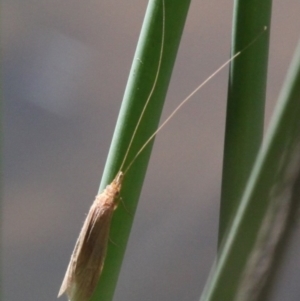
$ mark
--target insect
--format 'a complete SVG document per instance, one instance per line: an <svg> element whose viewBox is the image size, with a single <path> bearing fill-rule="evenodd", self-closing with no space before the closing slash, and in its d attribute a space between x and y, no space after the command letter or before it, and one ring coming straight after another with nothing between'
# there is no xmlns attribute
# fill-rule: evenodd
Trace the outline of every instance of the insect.
<svg viewBox="0 0 300 301"><path fill-rule="evenodd" d="M120 193L124 176L130 168L133 163L142 151L155 135L151 136L145 143L125 170L124 173L122 170L134 138L147 106L150 100L157 82L161 64L164 44L165 5L164 0L162 0L163 20L162 37L159 61L156 74L153 85L144 107L135 128L119 171L111 184L107 186L103 192L97 196L88 213L78 238L59 292L58 297L65 293L68 297L70 301L88 301L91 297L95 289L103 268L106 255L111 221L114 211L117 207L120 199Z"/></svg>
<svg viewBox="0 0 300 301"><path fill-rule="evenodd" d="M162 31L161 46L157 70L153 85L133 133L121 166L117 174L111 184L109 184L101 194L97 195L88 213L78 238L59 292L58 297L65 293L68 297L70 301L88 301L92 296L102 271L104 265L109 237L110 226L113 214L119 203L120 199L120 194L124 177L136 159L157 134L176 113L188 100L212 78L240 54L241 51L237 53L221 66L189 95L181 103L157 129L148 139L143 145L125 169L124 164L136 133L151 97L155 88L160 70L164 46L165 25L165 5L164 0L162 0L162 25ZM248 48L254 41L254 40L243 49Z"/></svg>
<svg viewBox="0 0 300 301"><path fill-rule="evenodd" d="M66 293L70 301L85 301L89 299L93 293L103 268L108 242L110 225L113 212L117 207L124 174L120 171L109 186L104 190L101 194L97 196L90 209L77 240L74 250L71 256L70 262L66 272L65 277L61 286L58 296L60 296L64 293Z"/></svg>

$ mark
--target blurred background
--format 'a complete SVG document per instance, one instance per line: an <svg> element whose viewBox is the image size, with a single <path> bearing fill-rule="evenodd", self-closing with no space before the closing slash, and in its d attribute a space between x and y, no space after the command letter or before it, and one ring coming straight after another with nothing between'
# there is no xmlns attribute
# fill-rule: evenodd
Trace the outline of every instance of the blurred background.
<svg viewBox="0 0 300 301"><path fill-rule="evenodd" d="M2 0L1 16L2 20L2 72L4 100L4 195L2 233L3 300L18 301L50 301L55 300L81 226L98 188L147 4L147 0L86 0ZM168 125L157 137L132 231L114 300L198 300L216 253L227 87L228 69L211 81ZM163 118L190 92L229 57L232 16L232 1L192 0L164 111ZM299 36L300 28L300 2L296 0L275 1L273 5L266 119L267 126ZM276 287L275 300L299 300L300 253L300 231L297 230Z"/></svg>

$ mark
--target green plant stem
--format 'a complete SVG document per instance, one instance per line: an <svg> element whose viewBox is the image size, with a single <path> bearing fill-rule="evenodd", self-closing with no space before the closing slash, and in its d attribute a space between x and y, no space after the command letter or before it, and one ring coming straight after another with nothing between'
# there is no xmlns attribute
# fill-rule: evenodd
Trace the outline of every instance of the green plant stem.
<svg viewBox="0 0 300 301"><path fill-rule="evenodd" d="M284 192L288 192L288 207L287 218L273 259L273 263L269 272L270 276L267 280L266 286L259 297L258 301L265 301L270 299L272 289L275 283L276 277L286 250L289 248L292 234L299 222L299 214L300 176L300 95L300 39L284 85L281 92L279 99L280 106L277 111L277 115L281 114L286 117L282 119L280 126L282 129L281 137L287 132L289 137L282 143L286 142L285 148L290 150L282 153L282 156L286 156L286 169L290 169L289 174L282 178L283 182ZM291 177L291 171L293 171L294 177ZM281 143L279 139L277 143Z"/></svg>
<svg viewBox="0 0 300 301"><path fill-rule="evenodd" d="M248 179L255 159L260 146L263 134L264 113L266 88L270 24L271 12L271 0L256 0L252 1L236 0L234 4L233 35L231 55L241 50L257 37L263 30L266 25L269 29L261 36L233 62L230 69L225 137L223 169L221 201L220 212L219 235L219 245L220 245L236 210Z"/></svg>
<svg viewBox="0 0 300 301"><path fill-rule="evenodd" d="M137 122L152 87L157 71L162 40L163 19L162 8L162 0L151 0L149 3L129 77L113 138L100 187L99 192L112 181L120 167ZM153 141L146 148L137 159L125 176L121 192L121 196L126 208L121 204L114 214L110 232L110 238L116 245L110 243L103 271L92 301L108 300L112 299L130 231L133 221L133 215L136 209L152 148ZM165 36L162 63L156 87L132 144L125 164L125 168L147 139L157 128L167 90L185 22L190 0L165 0Z"/></svg>
<svg viewBox="0 0 300 301"><path fill-rule="evenodd" d="M266 236L264 241L258 246L259 234L264 229L267 214L271 212L276 218L276 214L287 214L291 207L293 199L298 190L296 186L299 181L300 167L300 62L300 42L283 87L265 140L256 160L240 204L216 263L216 266L212 273L203 295L200 301L231 301L235 299L241 281L254 251L261 255L262 263L267 259L274 257L274 249L280 237L276 231L272 233L272 227L279 227L284 230L284 225L277 224L287 220L280 218L276 223L267 225L271 231L271 237ZM257 265L257 275L253 272L252 280L261 285L257 278L260 274L261 266ZM254 296L246 293L240 301L257 300ZM280 211L276 212L277 204L286 212ZM270 240L272 245L267 245Z"/></svg>

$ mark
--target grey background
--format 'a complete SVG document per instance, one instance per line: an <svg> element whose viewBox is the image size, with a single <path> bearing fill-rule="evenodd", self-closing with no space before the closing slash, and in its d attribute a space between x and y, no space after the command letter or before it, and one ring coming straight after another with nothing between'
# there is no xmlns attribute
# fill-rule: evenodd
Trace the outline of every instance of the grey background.
<svg viewBox="0 0 300 301"><path fill-rule="evenodd" d="M148 1L134 0L125 1L107 0L3 0L1 8L4 105L4 164L3 246L3 282L4 300L17 301L55 300L73 247L86 213L97 191L145 11ZM114 300L198 300L215 255L217 234L228 70L215 78L179 113L159 135L156 140ZM229 57L232 11L232 1L193 0L191 5L163 115L165 117L185 96ZM300 4L298 0L276 0L273 6L268 94L266 117L267 125L299 36L300 22L299 18ZM300 234L296 230L294 240L282 272L282 278L278 282L275 300L299 300Z"/></svg>

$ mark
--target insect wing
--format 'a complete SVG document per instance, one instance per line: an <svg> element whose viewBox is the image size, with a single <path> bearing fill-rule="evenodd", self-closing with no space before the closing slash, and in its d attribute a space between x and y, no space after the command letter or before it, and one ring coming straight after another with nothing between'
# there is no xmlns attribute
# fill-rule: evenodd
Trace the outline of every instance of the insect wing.
<svg viewBox="0 0 300 301"><path fill-rule="evenodd" d="M112 216L114 209L114 198L102 192L96 199L92 205L79 235L73 252L71 256L70 262L61 287L58 296L60 296L64 293L66 293L70 301L88 301L94 291L103 267L106 254L109 235L109 230Z"/></svg>

